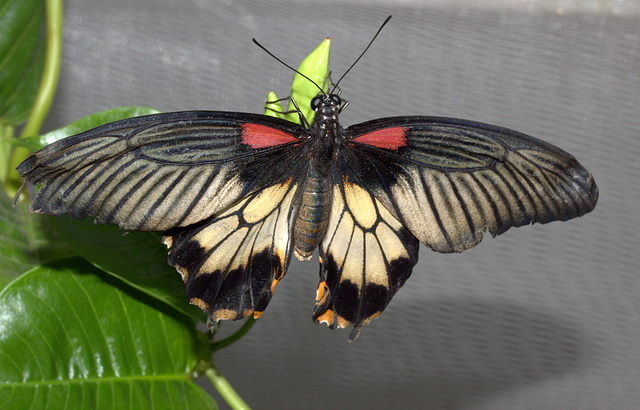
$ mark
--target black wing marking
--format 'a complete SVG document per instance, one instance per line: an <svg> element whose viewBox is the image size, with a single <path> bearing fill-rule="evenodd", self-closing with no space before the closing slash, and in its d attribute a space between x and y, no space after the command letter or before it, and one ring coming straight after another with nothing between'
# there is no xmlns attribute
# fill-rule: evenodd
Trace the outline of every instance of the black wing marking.
<svg viewBox="0 0 640 410"><path fill-rule="evenodd" d="M207 218L231 205L243 197L272 183L286 171L279 163L283 157L300 147L296 141L305 133L301 127L286 121L260 115L218 112L180 112L137 117L114 122L56 142L33 154L17 167L18 172L29 182L42 185L30 206L30 211L54 215L66 213L77 218L98 215L96 223L115 224L126 230L164 230L179 226L187 226ZM256 149L243 142L243 125L249 122L267 127L277 127L277 131L291 136L291 142Z"/></svg>
<svg viewBox="0 0 640 410"><path fill-rule="evenodd" d="M353 325L354 329L349 338L350 342L357 337L359 329L381 313L409 276L418 259L419 244L417 239L369 192L359 182L341 160L339 165L334 167L332 201L329 221L326 234L320 246L321 268L316 307L313 318L317 322L327 323L331 328Z"/></svg>
<svg viewBox="0 0 640 410"><path fill-rule="evenodd" d="M257 318L263 313L273 294L277 283L285 274L290 260L292 247L291 234L293 217L299 184L297 175L301 172L292 172L288 179L252 194L215 217L190 227L173 229L166 232L164 241L171 249L168 259L169 264L177 268L186 284L186 293L190 303L197 305L209 314L207 324L211 329L218 320L234 320L244 318L252 314Z"/></svg>
<svg viewBox="0 0 640 410"><path fill-rule="evenodd" d="M350 127L345 131L350 139L374 134L376 138L361 138L365 143L350 141L342 152L353 172L387 209L423 243L438 252L460 252L479 243L486 229L494 236L504 232L510 228L532 223L545 223L556 220L567 220L589 213L597 204L598 190L591 175L573 156L550 144L515 131L491 125L455 119L431 117L399 117L376 120ZM386 141L382 128L394 130L394 137ZM398 138L398 128L402 128L403 138Z"/></svg>

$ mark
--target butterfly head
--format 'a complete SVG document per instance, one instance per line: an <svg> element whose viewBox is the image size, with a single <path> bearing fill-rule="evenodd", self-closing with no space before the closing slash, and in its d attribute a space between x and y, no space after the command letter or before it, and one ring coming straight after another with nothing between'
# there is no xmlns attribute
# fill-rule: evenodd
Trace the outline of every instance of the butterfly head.
<svg viewBox="0 0 640 410"><path fill-rule="evenodd" d="M337 94L330 94L322 93L311 100L311 107L315 112L315 118L308 131L308 137L314 140L313 147L311 150L314 154L312 158L315 164L316 169L328 170L330 161L335 151L336 143L340 145L340 141L344 136L344 132L338 121L339 114L346 105Z"/></svg>
<svg viewBox="0 0 640 410"><path fill-rule="evenodd" d="M334 93L330 94L322 93L311 100L311 108L315 111L316 115L308 135L322 135L330 140L338 138L342 135L342 129L339 124L338 117L340 113L347 105L338 95Z"/></svg>
<svg viewBox="0 0 640 410"><path fill-rule="evenodd" d="M344 105L340 97L336 94L326 94L322 93L324 94L320 94L311 100L311 107L315 112L317 116L325 118L330 118L337 119L337 115L343 110Z"/></svg>

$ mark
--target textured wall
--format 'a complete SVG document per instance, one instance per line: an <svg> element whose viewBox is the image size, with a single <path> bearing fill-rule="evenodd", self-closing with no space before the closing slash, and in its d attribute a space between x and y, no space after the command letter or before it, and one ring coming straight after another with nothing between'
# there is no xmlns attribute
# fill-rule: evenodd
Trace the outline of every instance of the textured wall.
<svg viewBox="0 0 640 410"><path fill-rule="evenodd" d="M340 85L350 105L341 117L344 125L382 116L418 114L459 117L503 125L549 141L572 153L592 172L601 191L596 211L575 221L515 229L459 255L438 255L424 248L412 276L381 317L363 329L357 342L346 345L347 331L332 331L311 322L318 271L317 262L293 263L264 316L241 342L215 355L216 363L250 405L260 408L406 408L410 407L507 409L520 408L640 408L637 380L640 370L640 265L638 220L640 163L640 41L637 9L632 2L616 2L617 8L607 8L611 2L579 2L579 9L566 8L565 2L487 2L481 7L468 2L351 2L271 2L180 0L66 0L63 66L60 87L47 126L54 129L89 113L122 105L148 105L165 111L199 109L260 112L268 89L287 95L291 74L250 42L254 36L278 56L294 65L328 35L333 39L332 70L338 78L355 59L388 13L395 16L363 60ZM224 326L228 332L239 324Z"/></svg>

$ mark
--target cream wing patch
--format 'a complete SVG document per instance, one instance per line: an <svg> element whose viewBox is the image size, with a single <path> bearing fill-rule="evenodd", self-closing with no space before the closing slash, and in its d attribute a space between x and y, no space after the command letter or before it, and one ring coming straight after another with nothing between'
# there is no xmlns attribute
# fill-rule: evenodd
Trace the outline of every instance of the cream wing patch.
<svg viewBox="0 0 640 410"><path fill-rule="evenodd" d="M186 283L187 295L191 303L201 306L209 315L208 325L212 326L217 321L223 319L240 319L252 314L257 317L262 314L270 299L277 283L284 276L290 258L291 244L291 216L298 183L289 180L285 183L271 186L246 198L212 219L192 228L178 229L168 232L165 242L173 245L168 261L181 272Z"/></svg>
<svg viewBox="0 0 640 410"><path fill-rule="evenodd" d="M345 327L351 324L355 327L350 339L356 338L360 328L382 312L398 289L404 284L417 260L418 250L418 242L370 192L345 178L343 184L335 184L333 188L332 204L327 232L320 246L321 264L321 276L314 319L319 322L327 323L330 327Z"/></svg>

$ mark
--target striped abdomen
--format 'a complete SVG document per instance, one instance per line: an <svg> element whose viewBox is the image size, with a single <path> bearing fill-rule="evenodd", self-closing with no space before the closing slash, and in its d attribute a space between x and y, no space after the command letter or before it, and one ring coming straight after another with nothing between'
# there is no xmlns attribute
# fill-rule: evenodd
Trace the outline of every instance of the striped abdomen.
<svg viewBox="0 0 640 410"><path fill-rule="evenodd" d="M298 258L302 260L306 260L310 258L325 234L328 222L330 207L331 195L327 178L319 176L317 172L312 168L306 181L301 198L298 213L294 225L294 241L295 253Z"/></svg>

